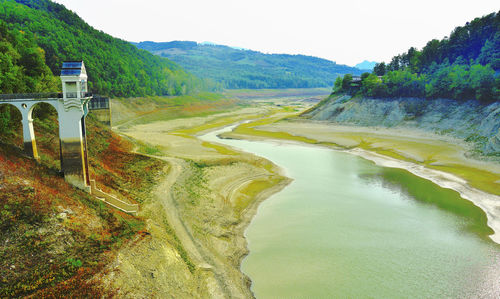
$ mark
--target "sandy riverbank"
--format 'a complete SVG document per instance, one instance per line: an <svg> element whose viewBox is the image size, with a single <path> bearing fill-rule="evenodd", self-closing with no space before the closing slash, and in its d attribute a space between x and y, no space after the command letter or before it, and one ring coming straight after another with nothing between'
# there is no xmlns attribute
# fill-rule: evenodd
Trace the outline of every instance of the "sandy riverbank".
<svg viewBox="0 0 500 299"><path fill-rule="evenodd" d="M290 180L283 176L279 167L262 158L198 139L197 135L237 122L269 115L268 107L239 109L233 112L129 126L122 129L121 133L156 150L154 156L167 162L169 166L152 199L141 206L140 217L147 219L147 231L151 233L144 239L121 250L108 278L110 286L120 287L120 295L135 297L149 296L162 297L174 294L183 297L253 298L250 288L250 280L240 270L241 261L248 253L244 232L261 202L287 185Z"/></svg>

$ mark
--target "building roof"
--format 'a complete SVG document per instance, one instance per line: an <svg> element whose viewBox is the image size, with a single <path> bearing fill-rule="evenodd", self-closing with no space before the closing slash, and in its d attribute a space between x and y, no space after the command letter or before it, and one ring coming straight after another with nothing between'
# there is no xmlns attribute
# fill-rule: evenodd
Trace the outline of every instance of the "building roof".
<svg viewBox="0 0 500 299"><path fill-rule="evenodd" d="M86 70L83 61L64 61L62 67L61 72L61 76L75 76L86 75Z"/></svg>

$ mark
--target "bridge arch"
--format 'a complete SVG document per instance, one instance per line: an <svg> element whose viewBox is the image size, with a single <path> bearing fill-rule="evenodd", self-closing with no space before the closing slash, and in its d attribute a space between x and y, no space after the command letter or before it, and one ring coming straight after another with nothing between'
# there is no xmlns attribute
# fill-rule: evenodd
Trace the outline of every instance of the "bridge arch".
<svg viewBox="0 0 500 299"><path fill-rule="evenodd" d="M11 142L17 146L21 148L23 147L23 139L22 135L23 127L22 114L21 110L17 106L10 103L4 103L0 102L0 141Z"/></svg>
<svg viewBox="0 0 500 299"><path fill-rule="evenodd" d="M56 170L62 170L61 148L60 137L60 115L57 107L51 101L40 101L34 103L29 110L28 115L29 122L33 123L33 129L32 144L36 147L38 154L38 159L44 164ZM38 138L43 136L43 138Z"/></svg>
<svg viewBox="0 0 500 299"><path fill-rule="evenodd" d="M28 108L28 104L29 106L28 113L28 117L32 119L33 112L35 107L36 106L40 104L47 105L54 109L59 117L60 112L59 109L58 101L52 100L39 100L37 101L32 103L26 104L28 103L22 103Z"/></svg>

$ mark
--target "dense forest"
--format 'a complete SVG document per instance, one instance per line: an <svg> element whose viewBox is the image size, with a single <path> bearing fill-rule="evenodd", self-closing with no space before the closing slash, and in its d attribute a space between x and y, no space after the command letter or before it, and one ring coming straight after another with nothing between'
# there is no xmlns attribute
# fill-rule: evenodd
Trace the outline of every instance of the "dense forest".
<svg viewBox="0 0 500 299"><path fill-rule="evenodd" d="M87 24L74 13L68 10L62 5L46 0L0 0L0 19L6 23L12 35L17 36L24 35L17 38L18 42L29 43L26 48L37 52L41 58L45 53L45 60L53 75L58 76L62 62L66 60L84 60L89 74L90 90L97 93L113 96L176 95L189 93L193 91L213 89L215 85L206 80L202 80L184 71L181 67L167 59L155 56L146 51L138 49L126 41L114 38L104 32L96 30ZM17 59L13 51L2 52L2 56L9 56L2 64L11 64L13 68L18 67L21 73L23 68L26 76L16 77L16 89L4 88L5 84L1 85L1 93L16 91L39 91L44 89L30 89L40 77L33 74L40 69L29 70L21 64L28 63L22 58ZM41 74L47 74L44 69ZM1 37L4 44L5 38ZM24 39L28 42L19 41ZM39 50L37 46L44 50Z"/></svg>
<svg viewBox="0 0 500 299"><path fill-rule="evenodd" d="M360 81L353 80L352 75L346 75L342 78L337 78L334 87L335 92L357 93L368 97L406 97L449 98L459 100L466 100L475 99L485 102L500 101L500 13L492 13L476 19L454 29L449 36L439 40L434 39L428 42L422 50L418 50L412 47L405 53L393 57L390 63L380 63L375 66L373 73L363 73Z"/></svg>
<svg viewBox="0 0 500 299"><path fill-rule="evenodd" d="M226 46L210 44L200 44L190 41L175 41L162 43L148 42L135 43L138 48L147 50L162 57L166 57L177 63L187 70L202 78L209 78L221 83L224 88L232 89L247 88L253 89L266 88L295 88L328 87L332 85L336 77L347 73L362 74L361 70L320 58L301 55L275 54L266 54L255 51L234 48Z"/></svg>
<svg viewBox="0 0 500 299"><path fill-rule="evenodd" d="M50 69L45 62L45 55L44 50L37 45L32 34L16 30L9 30L6 23L0 20L0 92L5 93L34 92L57 91L59 87L57 79L52 73Z"/></svg>

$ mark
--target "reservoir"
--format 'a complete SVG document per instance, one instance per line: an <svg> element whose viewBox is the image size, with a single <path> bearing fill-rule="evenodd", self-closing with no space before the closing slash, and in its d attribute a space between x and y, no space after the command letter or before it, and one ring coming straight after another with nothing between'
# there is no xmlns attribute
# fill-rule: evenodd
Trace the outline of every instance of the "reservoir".
<svg viewBox="0 0 500 299"><path fill-rule="evenodd" d="M204 140L225 144L266 158L281 167L293 182L284 189L263 202L246 232L250 253L242 262L242 271L252 279L252 290L257 298L480 298L500 298L500 246L489 240L487 236L491 231L486 225L486 217L481 210L451 190L441 188L404 170L380 167L362 158L326 148L288 143L219 139L220 130L203 136Z"/></svg>

